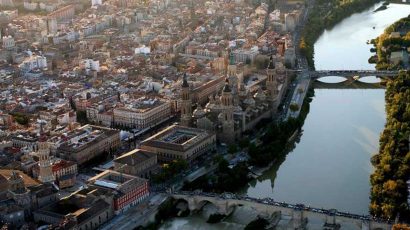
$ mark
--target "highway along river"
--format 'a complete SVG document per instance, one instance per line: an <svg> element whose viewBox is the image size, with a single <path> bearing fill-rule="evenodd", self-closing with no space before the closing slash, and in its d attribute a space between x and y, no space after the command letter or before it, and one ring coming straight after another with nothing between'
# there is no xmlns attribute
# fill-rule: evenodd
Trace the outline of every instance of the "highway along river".
<svg viewBox="0 0 410 230"><path fill-rule="evenodd" d="M300 141L287 156L285 161L280 165L273 167L256 180L251 182L247 188L243 189L242 193L250 196L259 198L270 197L278 201L293 203L300 203L320 208L335 208L339 210L359 214L368 214L370 184L369 177L373 169L370 162L371 156L378 151L378 139L385 123L384 102L384 89L331 89L334 85L329 84L329 89L315 89L315 96L310 106L310 111L303 127L303 133ZM370 50L371 46L366 44L366 41L376 37L389 25L410 13L410 5L390 4L386 10L373 13L379 4L364 12L353 15L323 34L315 45L315 64L317 70L354 69L374 69L374 65L368 64L367 60L371 55ZM251 211L241 207L230 217L226 221L213 225L207 224L203 214L184 218L173 219L165 223L161 229L242 229L256 214ZM334 83L344 80L338 77L321 78L321 82ZM364 82L374 82L378 80L374 76L360 80Z"/></svg>

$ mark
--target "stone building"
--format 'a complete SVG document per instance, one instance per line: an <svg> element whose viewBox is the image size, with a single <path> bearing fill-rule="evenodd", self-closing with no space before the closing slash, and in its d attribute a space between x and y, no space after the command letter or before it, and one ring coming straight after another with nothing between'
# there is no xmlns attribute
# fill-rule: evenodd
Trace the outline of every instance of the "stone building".
<svg viewBox="0 0 410 230"><path fill-rule="evenodd" d="M231 52L226 70L225 84L221 91L217 94L209 96L208 102L203 109L200 103L196 104L192 102L191 98L186 96L191 92L182 86L182 106L186 108L184 111L181 107L181 125L190 126L215 132L218 140L224 143L234 143L236 139L240 138L243 132L253 129L257 123L264 119L269 119L273 117L276 112L287 86L288 82L286 74L286 70L282 63L275 63L273 57L270 58L269 64L266 70L257 81L253 81L252 76L248 76L244 76L243 72L239 71L234 61L233 55ZM191 113L188 111L194 106L197 108ZM246 77L249 79L245 82ZM187 86L187 83L182 84Z"/></svg>
<svg viewBox="0 0 410 230"><path fill-rule="evenodd" d="M39 172L38 179L43 183L50 183L54 182L55 178L53 173L52 170L52 164L50 158L50 148L45 135L42 132L40 138L38 145L38 149L37 153L36 153L39 159L38 166L39 164Z"/></svg>
<svg viewBox="0 0 410 230"><path fill-rule="evenodd" d="M75 130L67 136L67 140L60 145L57 149L57 151L60 157L67 160L71 160L76 162L79 164L83 164L95 158L113 151L120 145L120 131L108 128L97 126L90 125L86 125Z"/></svg>
<svg viewBox="0 0 410 230"><path fill-rule="evenodd" d="M156 172L158 168L157 159L157 154L139 149L136 149L126 153L119 157L114 159L114 170L120 172L137 176L144 178L149 178L152 174Z"/></svg>
<svg viewBox="0 0 410 230"><path fill-rule="evenodd" d="M176 125L172 125L145 140L141 144L141 150L157 153L159 162L167 162L178 159L186 160L190 162L202 155L211 152L216 149L216 136L213 132L201 129Z"/></svg>
<svg viewBox="0 0 410 230"><path fill-rule="evenodd" d="M111 170L107 170L103 172L88 180L91 185L96 188L109 191L114 195L113 200L112 206L116 215L139 203L149 196L149 191L148 180L142 178L127 174Z"/></svg>

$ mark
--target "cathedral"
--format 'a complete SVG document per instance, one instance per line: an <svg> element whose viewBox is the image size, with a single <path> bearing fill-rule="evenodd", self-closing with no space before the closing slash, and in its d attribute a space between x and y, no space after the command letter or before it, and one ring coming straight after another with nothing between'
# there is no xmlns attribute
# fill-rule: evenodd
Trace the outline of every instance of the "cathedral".
<svg viewBox="0 0 410 230"><path fill-rule="evenodd" d="M44 183L53 183L55 179L55 178L52 171L52 163L50 159L50 147L46 136L43 132L42 125L41 126L40 137L38 145L38 148L37 155L39 159L38 163L39 165L39 173L38 180L39 180Z"/></svg>
<svg viewBox="0 0 410 230"><path fill-rule="evenodd" d="M241 137L242 133L248 130L252 130L258 122L264 119L272 118L276 112L287 85L288 81L285 68L281 62L275 62L271 55L268 66L264 73L262 78L253 84L246 84L243 72L238 71L231 52L226 70L225 83L219 94L209 96L208 104L204 105L199 104L193 105L191 98L191 90L185 73L181 87L181 98L180 102L181 110L181 125L195 127L216 132L218 140L223 143L230 144ZM195 110L192 109L196 106Z"/></svg>

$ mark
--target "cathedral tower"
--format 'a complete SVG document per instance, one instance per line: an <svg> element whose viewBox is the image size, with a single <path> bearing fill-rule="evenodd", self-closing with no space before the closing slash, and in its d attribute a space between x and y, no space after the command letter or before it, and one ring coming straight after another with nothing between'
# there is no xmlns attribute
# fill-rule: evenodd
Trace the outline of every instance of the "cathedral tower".
<svg viewBox="0 0 410 230"><path fill-rule="evenodd" d="M183 81L181 89L181 125L186 126L191 126L192 114L192 103L190 95L190 90L189 85L187 81L187 77L186 74L184 74L183 79Z"/></svg>
<svg viewBox="0 0 410 230"><path fill-rule="evenodd" d="M234 143L235 139L234 119L233 114L234 109L233 98L231 88L230 88L228 79L226 79L225 85L222 92L220 99L223 109L221 113L219 114L218 118L221 123L222 128L221 139L225 142L230 143Z"/></svg>
<svg viewBox="0 0 410 230"><path fill-rule="evenodd" d="M272 105L276 104L277 99L278 95L278 88L276 79L275 74L275 64L272 56L271 55L267 71L267 76L266 87L269 93L268 98L272 103Z"/></svg>
<svg viewBox="0 0 410 230"><path fill-rule="evenodd" d="M49 154L50 154L50 147L48 141L47 143L47 138L45 134L43 132L42 125L41 123L40 134L40 139L39 139L37 155L39 158L39 174L38 178L42 183L54 182L55 178L52 171L52 165Z"/></svg>

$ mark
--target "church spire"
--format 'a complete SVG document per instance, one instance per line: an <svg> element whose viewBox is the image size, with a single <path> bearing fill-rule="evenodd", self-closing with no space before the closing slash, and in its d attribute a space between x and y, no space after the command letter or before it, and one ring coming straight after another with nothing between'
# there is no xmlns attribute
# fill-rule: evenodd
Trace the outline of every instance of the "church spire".
<svg viewBox="0 0 410 230"><path fill-rule="evenodd" d="M275 63L274 65L273 55L271 55L270 58L269 62L268 69L272 69L271 70L275 69Z"/></svg>
<svg viewBox="0 0 410 230"><path fill-rule="evenodd" d="M234 55L232 51L233 50L230 50L229 55L229 65L235 65Z"/></svg>
<svg viewBox="0 0 410 230"><path fill-rule="evenodd" d="M187 79L187 74L185 73L184 72L183 79L182 87L186 88L190 87L189 86Z"/></svg>

